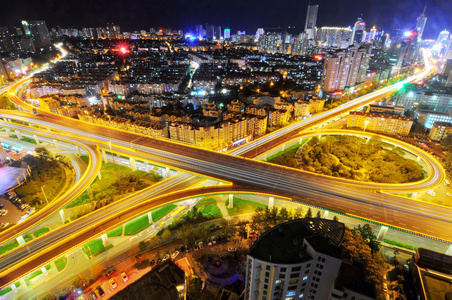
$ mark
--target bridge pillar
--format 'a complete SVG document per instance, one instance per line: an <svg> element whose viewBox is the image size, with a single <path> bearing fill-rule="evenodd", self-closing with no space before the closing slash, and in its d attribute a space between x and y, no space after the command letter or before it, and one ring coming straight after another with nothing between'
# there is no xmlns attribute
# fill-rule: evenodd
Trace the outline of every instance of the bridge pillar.
<svg viewBox="0 0 452 300"><path fill-rule="evenodd" d="M39 142L38 138L36 134L33 135L35 141L38 146L39 144Z"/></svg>
<svg viewBox="0 0 452 300"><path fill-rule="evenodd" d="M420 160L420 156L417 156L416 162L419 162Z"/></svg>
<svg viewBox="0 0 452 300"><path fill-rule="evenodd" d="M15 283L14 283L10 285L11 288L14 293L17 294L18 292L17 287L16 289ZM21 281L21 285L22 287L22 283ZM25 283L25 282L26 281L22 282ZM27 284L23 285L26 286L26 285Z"/></svg>
<svg viewBox="0 0 452 300"><path fill-rule="evenodd" d="M452 255L452 245L450 245L447 250L445 254L448 255Z"/></svg>
<svg viewBox="0 0 452 300"><path fill-rule="evenodd" d="M282 150L280 151L284 151L285 149L285 145L284 143L281 147Z"/></svg>
<svg viewBox="0 0 452 300"><path fill-rule="evenodd" d="M379 241L383 241L386 234L388 230L388 227L386 226L381 226L380 230L378 234L377 239Z"/></svg>
<svg viewBox="0 0 452 300"><path fill-rule="evenodd" d="M104 163L108 163L108 158L105 150L103 149L102 148L101 153L102 157L104 161Z"/></svg>
<svg viewBox="0 0 452 300"><path fill-rule="evenodd" d="M24 137L22 137L22 133L20 131L16 130L15 131L15 132L19 140L20 140Z"/></svg>
<svg viewBox="0 0 452 300"><path fill-rule="evenodd" d="M153 222L152 216L151 212L148 212L148 218L149 224L152 224Z"/></svg>
<svg viewBox="0 0 452 300"><path fill-rule="evenodd" d="M22 235L19 235L16 239L19 244L20 245L26 244L25 243L25 241Z"/></svg>
<svg viewBox="0 0 452 300"><path fill-rule="evenodd" d="M267 161L267 153L264 153L264 159L262 160Z"/></svg>
<svg viewBox="0 0 452 300"><path fill-rule="evenodd" d="M170 173L170 168L168 167L166 167L166 178L169 178L171 176Z"/></svg>
<svg viewBox="0 0 452 300"><path fill-rule="evenodd" d="M324 217L326 220L329 214L329 211L325 210L324 213Z"/></svg>
<svg viewBox="0 0 452 300"><path fill-rule="evenodd" d="M274 197L269 197L268 208L271 209L273 208L274 204Z"/></svg>
<svg viewBox="0 0 452 300"><path fill-rule="evenodd" d="M104 247L108 247L106 246L110 245L108 238L106 233L101 236L102 242Z"/></svg>
<svg viewBox="0 0 452 300"><path fill-rule="evenodd" d="M53 140L53 141L56 149L59 150L59 148L60 150L59 145L56 139Z"/></svg>
<svg viewBox="0 0 452 300"><path fill-rule="evenodd" d="M10 129L9 128L5 128L5 130L8 136L10 135Z"/></svg>
<svg viewBox="0 0 452 300"><path fill-rule="evenodd" d="M98 179L101 180L102 180L102 178L100 170L99 169L98 175Z"/></svg>
<svg viewBox="0 0 452 300"><path fill-rule="evenodd" d="M81 155L81 151L80 147L76 145L77 153L80 157Z"/></svg>
<svg viewBox="0 0 452 300"><path fill-rule="evenodd" d="M233 194L229 194L229 199L228 208L233 208Z"/></svg>
<svg viewBox="0 0 452 300"><path fill-rule="evenodd" d="M63 223L65 223L65 214L63 209L62 208L59 212L60 216L62 219Z"/></svg>
<svg viewBox="0 0 452 300"><path fill-rule="evenodd" d="M302 144L303 140L302 136L301 138L300 136L299 142L300 146Z"/></svg>
<svg viewBox="0 0 452 300"><path fill-rule="evenodd" d="M414 198L412 199L416 198L416 197L418 193L417 192L413 192L415 193L412 193L411 198Z"/></svg>
<svg viewBox="0 0 452 300"><path fill-rule="evenodd" d="M48 276L48 274L47 270L45 266L41 267L42 274L45 276Z"/></svg>
<svg viewBox="0 0 452 300"><path fill-rule="evenodd" d="M130 162L132 171L136 171L137 170L136 163L135 159L131 157L129 158Z"/></svg>

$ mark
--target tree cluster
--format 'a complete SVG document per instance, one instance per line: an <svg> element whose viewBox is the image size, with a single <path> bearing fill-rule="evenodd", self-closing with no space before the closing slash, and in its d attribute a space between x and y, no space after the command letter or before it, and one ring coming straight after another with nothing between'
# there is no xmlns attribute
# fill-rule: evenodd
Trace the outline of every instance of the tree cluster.
<svg viewBox="0 0 452 300"><path fill-rule="evenodd" d="M313 138L302 147L301 154L302 160L306 168L316 172L320 172L327 175L363 181L381 182L388 183L398 183L413 182L422 179L425 173L417 162L404 158L404 152L399 148L388 149L384 147L383 143L376 138L373 138L366 143L364 139L350 136L326 136L320 140L316 137Z"/></svg>

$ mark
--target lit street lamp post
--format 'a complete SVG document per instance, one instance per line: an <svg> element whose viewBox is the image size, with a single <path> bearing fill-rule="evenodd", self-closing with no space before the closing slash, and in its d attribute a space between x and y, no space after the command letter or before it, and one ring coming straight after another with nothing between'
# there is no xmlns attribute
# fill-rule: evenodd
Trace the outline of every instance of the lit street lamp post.
<svg viewBox="0 0 452 300"><path fill-rule="evenodd" d="M111 155L112 157L115 169L116 174L117 172L117 170L115 162L114 155L112 151L111 141L108 141L109 146Z"/></svg>
<svg viewBox="0 0 452 300"><path fill-rule="evenodd" d="M365 124L363 132L364 133L368 124L369 124L369 121L367 120L364 121ZM357 151L357 156L359 155L360 151L361 144L362 144L360 140L359 144L358 153Z"/></svg>

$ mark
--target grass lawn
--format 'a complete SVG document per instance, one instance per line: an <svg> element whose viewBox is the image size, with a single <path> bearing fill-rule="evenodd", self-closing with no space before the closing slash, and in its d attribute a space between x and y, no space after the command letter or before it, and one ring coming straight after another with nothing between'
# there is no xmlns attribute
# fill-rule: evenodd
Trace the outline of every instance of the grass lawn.
<svg viewBox="0 0 452 300"><path fill-rule="evenodd" d="M107 237L112 237L121 236L123 231L123 226L120 226L116 228L107 233Z"/></svg>
<svg viewBox="0 0 452 300"><path fill-rule="evenodd" d="M70 208L92 202L94 200L99 200L110 195L119 194L115 187L111 186L119 179L122 174L127 175L125 174L135 175L141 178L144 178L149 175L148 173L140 170L133 171L129 168L121 165L116 165L116 171L113 163L104 163L100 170L102 179L100 181L97 177L91 185L91 190L94 196L95 195L94 199L90 198L90 197L87 191L83 192L80 196L69 204L66 208ZM81 156L85 163L90 159L86 156ZM96 199L96 194L98 196Z"/></svg>
<svg viewBox="0 0 452 300"><path fill-rule="evenodd" d="M33 139L27 137L23 137L21 140L29 143L36 144L36 141Z"/></svg>
<svg viewBox="0 0 452 300"><path fill-rule="evenodd" d="M151 212L153 222L156 222L166 215L174 209L176 208L176 205L174 204L167 204Z"/></svg>
<svg viewBox="0 0 452 300"><path fill-rule="evenodd" d="M1 255L10 251L18 247L19 245L19 244L16 239L15 241L11 243L4 246L0 247L0 255ZM24 234L23 237L26 243L32 240L33 239L31 235L29 234Z"/></svg>
<svg viewBox="0 0 452 300"><path fill-rule="evenodd" d="M221 212L214 199L203 199L199 201L198 201L197 205L195 205L198 209L199 211L205 215L212 215L215 219L217 218L221 218L222 216Z"/></svg>
<svg viewBox="0 0 452 300"><path fill-rule="evenodd" d="M286 148L285 149L284 151L280 151L272 155L267 157L267 161L270 161L275 158L281 155L291 151L295 149L297 149L306 142L308 141L308 139L304 139L301 144L299 143L298 143Z"/></svg>
<svg viewBox="0 0 452 300"><path fill-rule="evenodd" d="M229 215L235 215L254 212L258 207L260 207L264 209L268 206L263 204L255 202L234 197L233 200L233 208L228 208L229 200L229 198L226 202L226 207L228 211Z"/></svg>
<svg viewBox="0 0 452 300"><path fill-rule="evenodd" d="M85 155L81 155L83 156L80 156L80 158L84 163L88 165L89 161L89 156Z"/></svg>
<svg viewBox="0 0 452 300"><path fill-rule="evenodd" d="M40 236L45 234L46 233L50 231L50 228L48 227L44 227L42 228L41 228L33 232L33 234L36 238Z"/></svg>
<svg viewBox="0 0 452 300"><path fill-rule="evenodd" d="M9 137L17 139L18 138L16 134L13 134L9 136Z"/></svg>
<svg viewBox="0 0 452 300"><path fill-rule="evenodd" d="M59 273L61 271L66 267L67 263L67 257L61 257L54 261L57 269Z"/></svg>
<svg viewBox="0 0 452 300"><path fill-rule="evenodd" d="M86 247L90 257L92 256L95 256L103 252L112 247L114 246L111 244L106 247L103 245L102 240L100 237L99 239L95 239L89 242L83 246L84 248Z"/></svg>
<svg viewBox="0 0 452 300"><path fill-rule="evenodd" d="M42 270L39 270L35 272L24 278L25 281L28 286L28 281L29 281L34 278L42 274L43 273ZM47 270L51 269L50 268L50 265L46 265L45 268Z"/></svg>
<svg viewBox="0 0 452 300"><path fill-rule="evenodd" d="M125 227L124 235L133 235L141 231L150 226L149 222L148 215L146 214L126 224Z"/></svg>

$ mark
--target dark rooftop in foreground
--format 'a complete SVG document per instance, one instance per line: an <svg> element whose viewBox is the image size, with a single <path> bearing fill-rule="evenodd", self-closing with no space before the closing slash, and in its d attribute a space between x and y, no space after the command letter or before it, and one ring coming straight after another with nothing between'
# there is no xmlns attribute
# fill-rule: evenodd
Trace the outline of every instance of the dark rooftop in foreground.
<svg viewBox="0 0 452 300"><path fill-rule="evenodd" d="M180 299L178 291L176 287L185 284L185 272L180 268L171 260L164 261L157 265L150 271L144 275L138 280L125 288L109 299L116 300L143 300L147 299L170 300L176 300Z"/></svg>
<svg viewBox="0 0 452 300"><path fill-rule="evenodd" d="M339 222L318 218L312 218L308 219L299 219L280 224L270 229L261 235L259 239L254 243L248 254L260 260L268 262L284 264L297 264L312 259L303 247L303 240L306 239L316 251L327 254L334 257L341 258L341 250L338 246L341 244L344 234L344 224Z"/></svg>
<svg viewBox="0 0 452 300"><path fill-rule="evenodd" d="M365 279L364 267L364 263L353 260L351 264L349 263L342 263L339 272L338 276L335 283L336 289L342 290L343 288L347 288L353 291L374 299L376 298L375 284L370 281Z"/></svg>

